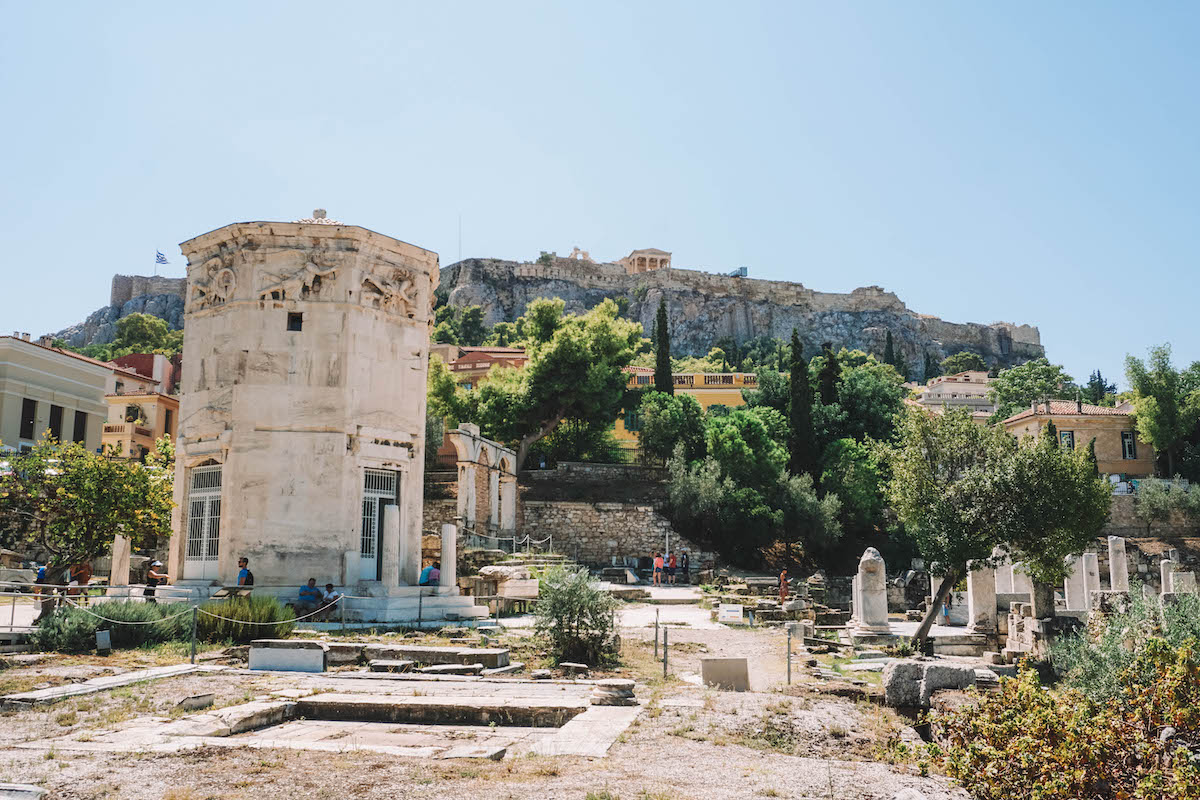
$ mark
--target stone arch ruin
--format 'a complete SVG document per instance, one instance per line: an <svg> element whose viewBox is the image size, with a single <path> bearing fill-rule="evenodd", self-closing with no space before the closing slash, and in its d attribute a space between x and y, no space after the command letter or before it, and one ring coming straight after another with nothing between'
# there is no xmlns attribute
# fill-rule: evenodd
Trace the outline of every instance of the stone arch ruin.
<svg viewBox="0 0 1200 800"><path fill-rule="evenodd" d="M515 451L480 436L478 426L464 422L456 430L448 431L446 437L456 450L458 482L457 518L463 531L493 535L511 534L516 526L517 477L513 467L516 461Z"/></svg>

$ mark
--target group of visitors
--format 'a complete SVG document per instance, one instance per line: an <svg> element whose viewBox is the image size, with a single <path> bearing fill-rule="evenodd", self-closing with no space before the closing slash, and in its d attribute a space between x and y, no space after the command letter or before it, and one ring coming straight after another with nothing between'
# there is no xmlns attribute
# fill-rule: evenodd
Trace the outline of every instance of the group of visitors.
<svg viewBox="0 0 1200 800"><path fill-rule="evenodd" d="M673 552L665 556L660 552L655 552L653 558L653 586L662 586L664 571L669 585L675 585L677 581L677 572L681 571L686 582L690 584L689 569L690 565L688 551L682 551L678 556Z"/></svg>
<svg viewBox="0 0 1200 800"><path fill-rule="evenodd" d="M294 606L297 616L319 613L315 614L314 619L323 619L328 618L344 594L337 591L332 583L327 583L323 590L317 586L316 578L309 578L306 584L300 588L298 600Z"/></svg>

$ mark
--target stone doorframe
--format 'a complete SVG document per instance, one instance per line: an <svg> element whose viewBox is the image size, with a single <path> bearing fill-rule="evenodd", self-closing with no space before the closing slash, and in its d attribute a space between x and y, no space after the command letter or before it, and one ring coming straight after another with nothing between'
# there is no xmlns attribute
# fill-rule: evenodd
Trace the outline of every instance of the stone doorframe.
<svg viewBox="0 0 1200 800"><path fill-rule="evenodd" d="M463 529L467 531L512 533L516 526L517 478L515 470L516 452L494 441L481 437L477 424L462 423L456 430L448 431L446 437L456 449L458 480L457 491L457 516ZM479 486L486 486L486 505L480 491Z"/></svg>

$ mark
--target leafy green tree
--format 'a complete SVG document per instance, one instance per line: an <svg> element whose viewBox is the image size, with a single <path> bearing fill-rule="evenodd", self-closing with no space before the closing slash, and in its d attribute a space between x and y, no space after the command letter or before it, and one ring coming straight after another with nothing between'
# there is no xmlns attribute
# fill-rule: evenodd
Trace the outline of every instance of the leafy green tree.
<svg viewBox="0 0 1200 800"><path fill-rule="evenodd" d="M768 434L772 440L786 451L790 436L790 431L787 417L776 409L766 406L744 409L749 413L757 417L767 430Z"/></svg>
<svg viewBox="0 0 1200 800"><path fill-rule="evenodd" d="M616 601L593 581L586 570L573 571L555 566L540 579L539 601L535 607L535 635L546 643L553 663L580 662L599 667L611 666L617 662L617 632L614 625Z"/></svg>
<svg viewBox="0 0 1200 800"><path fill-rule="evenodd" d="M1076 386L1060 365L1050 364L1046 358L1038 358L1017 366L1001 371L989 386L989 396L997 405L997 410L990 420L994 423L1001 421L1012 415L1030 407L1033 402L1049 399L1074 399Z"/></svg>
<svg viewBox="0 0 1200 800"><path fill-rule="evenodd" d="M461 344L458 332L451 322L444 321L436 324L431 334L431 338L434 343L455 344Z"/></svg>
<svg viewBox="0 0 1200 800"><path fill-rule="evenodd" d="M836 495L841 501L839 520L844 531L860 537L865 537L878 531L883 519L885 482L877 448L850 438L835 440L826 450L823 459L824 468L821 484L826 493Z"/></svg>
<svg viewBox="0 0 1200 800"><path fill-rule="evenodd" d="M485 324L483 311L480 306L468 306L459 310L459 317L458 321L460 334L460 344L467 346L481 346L489 332Z"/></svg>
<svg viewBox="0 0 1200 800"><path fill-rule="evenodd" d="M727 558L743 564L753 563L758 550L774 541L783 521L783 512L770 506L761 491L747 486L740 486L722 472L721 464L711 456L696 462L687 462L680 453L671 459L668 492L672 523L677 530L695 540L710 544Z"/></svg>
<svg viewBox="0 0 1200 800"><path fill-rule="evenodd" d="M466 421L478 424L486 437L513 444L517 450L517 469L522 468L532 445L555 430L565 419L575 419L593 425L610 425L627 402L625 368L641 345L641 325L618 317L616 305L607 300L583 314L564 314L564 300L539 298L529 304L519 324L524 332L528 363L520 369L496 368L489 373L489 379L469 394L431 369L429 406L458 422Z"/></svg>
<svg viewBox="0 0 1200 800"><path fill-rule="evenodd" d="M684 458L690 462L702 458L705 454L705 436L702 410L697 400L691 395L670 395L655 391L643 395L638 411L641 416L641 428L637 436L644 459L664 464L673 454L678 446L682 446Z"/></svg>
<svg viewBox="0 0 1200 800"><path fill-rule="evenodd" d="M171 535L172 486L174 449L169 439L163 438L143 463L94 453L77 443L59 443L47 436L26 453L6 456L9 468L0 470L0 544L15 550L42 549L51 553L50 568L57 569L95 558L108 551L117 535L126 536L136 548L154 545L157 537Z"/></svg>
<svg viewBox="0 0 1200 800"><path fill-rule="evenodd" d="M654 329L655 339L655 365L654 384L657 391L670 395L674 395L674 386L672 370L669 325L665 297L660 302L657 312Z"/></svg>
<svg viewBox="0 0 1200 800"><path fill-rule="evenodd" d="M549 466L564 461L613 464L625 462L625 453L613 434L611 423L591 422L574 419L566 419L553 431L531 446L530 457L543 458Z"/></svg>
<svg viewBox="0 0 1200 800"><path fill-rule="evenodd" d="M842 427L842 435L861 441L868 437L883 441L891 440L895 429L895 417L902 410L904 393L903 378L894 367L876 362L872 357L860 365L843 368L840 383L838 403L847 416Z"/></svg>
<svg viewBox="0 0 1200 800"><path fill-rule="evenodd" d="M1194 362L1185 370L1179 371L1171 364L1171 346L1167 344L1151 348L1147 362L1132 356L1126 357L1126 377L1134 393L1136 424L1139 437L1153 445L1166 459L1166 475L1175 475L1180 448L1186 438L1194 433L1200 420L1200 362Z"/></svg>
<svg viewBox="0 0 1200 800"><path fill-rule="evenodd" d="M116 324L116 334L112 343L87 345L77 351L83 354L106 362L133 353L156 353L170 356L182 352L183 331L179 330L172 331L165 320L151 314L135 312L118 320Z"/></svg>
<svg viewBox="0 0 1200 800"><path fill-rule="evenodd" d="M706 447L708 454L720 464L723 475L729 477L742 486L765 487L775 482L784 468L787 458L786 450L773 439L767 427L757 415L750 411L742 409L733 409L728 415L711 419L706 424Z"/></svg>
<svg viewBox="0 0 1200 800"><path fill-rule="evenodd" d="M504 347L518 345L521 339L520 333L515 324L502 321L493 326L491 334L485 344L492 346Z"/></svg>
<svg viewBox="0 0 1200 800"><path fill-rule="evenodd" d="M1106 482L1095 476L1084 452L1061 449L1046 435L1016 444L998 427L982 428L973 424L965 409L952 409L938 416L911 410L902 417L899 442L889 455L892 474L887 490L888 500L935 575L944 575L933 602L913 640L918 644L925 639L937 610L954 584L964 575L971 561L989 562L996 547L1025 563L1035 581L1046 583L1063 580L1065 557L1082 551L1103 529L1112 493Z"/></svg>
<svg viewBox="0 0 1200 800"><path fill-rule="evenodd" d="M1167 480L1152 478L1141 481L1134 502L1134 514L1147 525L1147 536L1151 535L1151 528L1154 523L1164 523L1169 522L1173 514L1180 514L1193 524L1200 522L1200 490Z"/></svg>
<svg viewBox="0 0 1200 800"><path fill-rule="evenodd" d="M837 357L833 351L831 343L823 343L822 348L822 355L825 361L818 374L819 399L822 404L829 405L837 404L838 399L838 388L841 377L841 372Z"/></svg>
<svg viewBox="0 0 1200 800"><path fill-rule="evenodd" d="M753 408L763 406L773 408L781 412L787 412L789 406L790 390L790 384L788 378L774 369L760 368L756 375L756 389L741 389L742 398L748 407Z"/></svg>
<svg viewBox="0 0 1200 800"><path fill-rule="evenodd" d="M844 534L839 519L842 502L836 494L825 492L823 496L817 492L812 475L804 474L793 476L783 472L772 501L782 514L781 529L776 537L785 544L787 561L793 562L794 548L798 548L813 558L820 560L826 560Z"/></svg>
<svg viewBox="0 0 1200 800"><path fill-rule="evenodd" d="M1084 392L1086 400L1095 405L1105 405L1110 406L1114 405L1114 400L1117 388L1115 384L1109 382L1102 376L1101 371L1097 369L1090 376Z"/></svg>
<svg viewBox="0 0 1200 800"><path fill-rule="evenodd" d="M886 341L883 356L883 363L894 366L896 362L895 360L896 356L895 354L893 338L890 329L886 333Z"/></svg>
<svg viewBox="0 0 1200 800"><path fill-rule="evenodd" d="M789 435L789 469L793 475L807 474L815 477L819 460L819 455L813 420L813 392L808 365L803 356L803 346L795 329L793 329L791 345L791 371L789 383L790 396L788 409Z"/></svg>
<svg viewBox="0 0 1200 800"><path fill-rule="evenodd" d="M967 351L961 351L942 360L941 365L941 374L952 375L967 371L983 371L987 369L986 363L980 355Z"/></svg>

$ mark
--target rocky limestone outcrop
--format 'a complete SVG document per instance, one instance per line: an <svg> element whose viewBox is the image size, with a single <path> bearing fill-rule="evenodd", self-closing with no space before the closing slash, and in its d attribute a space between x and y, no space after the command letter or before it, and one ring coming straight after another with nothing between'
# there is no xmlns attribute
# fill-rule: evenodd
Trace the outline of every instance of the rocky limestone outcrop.
<svg viewBox="0 0 1200 800"><path fill-rule="evenodd" d="M547 263L530 264L493 259L467 259L442 269L440 282L453 306L481 305L488 324L514 320L537 297L561 297L570 312L584 311L607 298L624 298L628 303L627 317L641 322L648 336L661 298L666 298L674 354L704 355L721 337L730 336L740 343L762 335L788 339L796 327L809 355L816 354L824 341L881 355L889 330L896 346L912 367L909 377L920 378L926 352L936 359L964 350L978 353L994 366L1008 366L1044 355L1037 327L1007 323L955 323L911 311L896 295L879 287L863 287L846 294L817 292L797 283L726 276L675 268L630 275L618 264L600 264L560 258Z"/></svg>
<svg viewBox="0 0 1200 800"><path fill-rule="evenodd" d="M184 302L182 296L173 294L152 294L135 296L124 302L102 307L87 317L84 321L53 334L55 338L65 339L71 347L80 347L92 344L105 344L113 341L116 335L116 321L133 313L145 313L164 319L173 331L183 327Z"/></svg>

